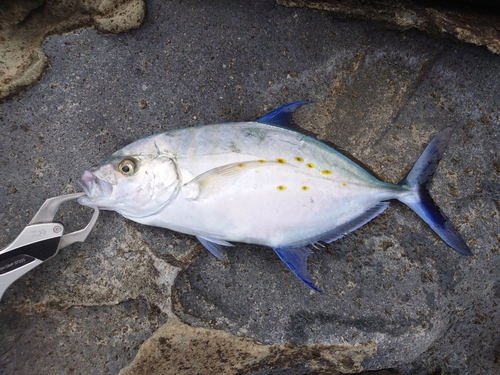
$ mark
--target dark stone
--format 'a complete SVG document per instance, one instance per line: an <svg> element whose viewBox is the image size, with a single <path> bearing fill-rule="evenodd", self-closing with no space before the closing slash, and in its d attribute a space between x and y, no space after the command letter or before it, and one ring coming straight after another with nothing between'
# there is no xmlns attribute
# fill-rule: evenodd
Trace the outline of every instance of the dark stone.
<svg viewBox="0 0 500 375"><path fill-rule="evenodd" d="M379 22L343 20L307 9L284 8L271 1L183 2L150 1L144 27L125 35L103 36L91 28L49 38L43 45L52 65L38 85L1 105L2 141L0 240L4 246L14 239L47 197L81 190L76 181L81 172L135 139L169 129L218 122L252 120L281 105L295 100L312 99L319 102L301 109L295 117L300 126L347 151L386 181L397 182L407 173L433 135L446 126L454 127L454 135L433 182L431 193L467 241L475 256L466 258L451 251L409 208L396 203L368 225L312 255L308 268L325 295L312 294L285 267L271 249L239 244L226 251L227 261L221 263L203 250L192 237L134 224L113 213L104 212L88 241L65 249L12 286L3 297L0 319L2 325L2 366L7 374L20 365L29 374L29 364L12 360L27 348L40 357L55 349L46 339L54 336L64 348L62 354L83 352L74 370L81 373L117 372L171 310L170 291L178 271L185 271L175 280L175 312L186 322L255 338L265 344L297 345L375 343L378 353L362 362L365 369L395 368L403 374L424 375L440 368L449 373L497 374L500 370L498 358L499 210L499 136L500 58L482 48L433 37L414 30L400 31ZM75 206L63 209L62 221L79 229L88 219L89 211ZM99 335L120 345L101 353L96 346L81 348L75 339L93 338ZM72 368L73 356L50 359L61 374ZM295 372L309 371L300 360ZM131 331L121 332L124 321L129 322ZM69 321L78 329L68 334ZM42 359L33 362L45 369Z"/></svg>

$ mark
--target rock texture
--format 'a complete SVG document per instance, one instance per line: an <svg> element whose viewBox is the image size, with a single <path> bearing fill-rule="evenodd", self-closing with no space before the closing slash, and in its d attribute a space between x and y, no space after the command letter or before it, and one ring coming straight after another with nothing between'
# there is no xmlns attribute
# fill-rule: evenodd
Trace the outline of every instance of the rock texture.
<svg viewBox="0 0 500 375"><path fill-rule="evenodd" d="M403 375L500 373L498 326L500 256L499 252L500 156L498 152L500 119L500 58L485 48L433 37L416 30L398 31L384 23L341 19L305 8L285 8L270 0L225 2L151 0L142 27L129 33L105 36L91 27L47 39L42 46L52 65L37 85L0 105L0 121L2 125L0 183L0 243L3 247L15 238L47 197L81 191L76 181L82 171L132 141L159 131L216 122L252 120L289 101L310 99L318 102L301 108L294 118L301 127L342 148L386 181L397 182L407 173L433 135L447 125L454 128L453 137L432 184L431 194L456 225L475 254L467 259L451 251L408 207L395 203L373 222L317 252L310 258L309 271L325 294L314 294L300 283L270 249L240 244L226 251L223 263L206 252L193 237L132 223L114 213L103 212L88 241L67 248L11 286L0 304L0 374L66 373L83 374L177 373L279 375L348 373L391 369ZM61 207L60 220L71 230L82 227L91 215L88 209L71 204Z"/></svg>
<svg viewBox="0 0 500 375"><path fill-rule="evenodd" d="M382 21L396 25L404 30L414 28L434 34L442 33L451 35L459 40L481 46L485 46L493 53L500 54L500 5L494 1L447 1L434 2L403 0L375 1L349 0L345 1L331 0L322 1L306 0L276 0L279 4L292 7L300 7L304 6L332 13L344 17Z"/></svg>
<svg viewBox="0 0 500 375"><path fill-rule="evenodd" d="M143 20L145 13L144 0L93 0L84 2L69 0L58 1L50 0L35 0L27 1L7 0L2 2L0 10L0 101L13 96L40 80L49 66L49 59L41 48L41 44L47 36L61 33L87 26L93 26L103 33L119 33L139 27Z"/></svg>
<svg viewBox="0 0 500 375"><path fill-rule="evenodd" d="M185 375L214 373L218 374L253 373L260 370L280 369L297 366L298 362L303 362L301 367L308 372L313 371L317 374L328 374L335 375L343 373L359 373L362 368L360 363L365 357L374 355L376 350L373 343L349 347L344 345L333 345L327 346L319 344L310 346L289 344L282 347L277 345L269 346L259 344L250 339L235 336L223 331L199 328L194 328L180 322L176 319L170 319L167 324L163 325L143 346L132 363L120 372L120 375L140 375L144 374Z"/></svg>
<svg viewBox="0 0 500 375"><path fill-rule="evenodd" d="M2 374L116 374L123 366L134 358L140 344L166 321L161 317L143 300L138 299L111 306L96 306L90 307L74 306L64 311L46 306L43 310L3 311L1 323L0 351L1 359L0 370ZM112 319L120 324L109 324Z"/></svg>

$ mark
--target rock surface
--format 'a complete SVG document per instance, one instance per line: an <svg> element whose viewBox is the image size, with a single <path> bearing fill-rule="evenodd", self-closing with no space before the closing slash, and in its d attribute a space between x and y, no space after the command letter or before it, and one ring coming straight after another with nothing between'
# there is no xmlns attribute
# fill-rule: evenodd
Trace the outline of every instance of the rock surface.
<svg viewBox="0 0 500 375"><path fill-rule="evenodd" d="M7 374L53 373L162 374L173 369L186 373L259 374L347 373L394 368L401 374L496 374L500 371L498 331L499 273L500 156L498 152L500 117L500 57L482 48L434 38L414 30L396 31L381 23L339 19L304 8L296 9L279 6L272 1L208 3L200 1L165 2L149 1L144 26L127 34L106 36L90 28L47 39L42 46L52 65L37 86L0 105L0 120L3 125L0 214L2 247L14 239L46 198L81 190L76 181L82 171L135 139L164 130L215 122L252 120L285 103L306 98L319 101L300 110L295 117L300 126L347 151L386 181L397 182L407 173L434 133L446 126L454 126L454 136L431 186L434 198L459 229L475 254L467 259L451 251L408 207L395 203L371 223L311 256L309 266L312 277L325 292L322 296L308 291L286 268L270 249L240 244L226 251L226 261L218 262L191 237L169 231L135 224L113 213L104 212L87 242L70 246L14 284L0 303L0 372ZM70 203L62 208L61 221L75 229L83 226L90 216L89 210Z"/></svg>
<svg viewBox="0 0 500 375"><path fill-rule="evenodd" d="M377 1L349 0L345 1L327 0L323 1L307 0L277 0L278 4L294 7L306 6L315 9L330 12L338 16L361 19L367 19L391 23L403 29L414 28L434 34L448 34L462 41L481 46L485 46L493 53L500 54L500 3L493 1L476 1L472 0L444 1L433 2L414 0L399 0Z"/></svg>
<svg viewBox="0 0 500 375"><path fill-rule="evenodd" d="M48 56L41 50L41 44L47 36L61 33L87 26L93 26L103 33L119 33L139 27L145 15L145 6L143 0L122 0L118 1L104 0L77 1L69 0L56 1L52 0L36 0L30 1L4 0L0 9L0 59L1 63L0 78L0 101L16 95L39 80L50 66Z"/></svg>
<svg viewBox="0 0 500 375"><path fill-rule="evenodd" d="M248 374L278 368L296 367L299 362L302 371L335 375L341 374L337 369L345 373L358 373L362 369L361 362L365 357L375 355L375 344L359 345L350 347L343 345L299 345L289 344L282 346L275 345L269 346L260 344L251 339L235 336L223 331L203 328L194 328L180 322L176 319L171 319L160 328L143 346L132 363L121 371L120 375L162 374L167 375L183 375L212 373L217 374L228 374L237 373Z"/></svg>

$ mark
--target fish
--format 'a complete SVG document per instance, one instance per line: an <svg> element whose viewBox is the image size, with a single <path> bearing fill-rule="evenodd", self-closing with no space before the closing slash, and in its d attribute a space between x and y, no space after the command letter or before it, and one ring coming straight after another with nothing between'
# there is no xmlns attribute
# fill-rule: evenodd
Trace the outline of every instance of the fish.
<svg viewBox="0 0 500 375"><path fill-rule="evenodd" d="M382 181L333 147L293 128L293 114L297 108L312 101L299 101L282 106L255 121L222 123L171 130L137 140L114 153L102 163L83 172L79 181L86 195L77 199L80 204L105 210L112 210L137 223L159 227L195 236L204 247L218 259L222 259L225 247L234 246L234 242L271 247L285 264L303 283L316 292L323 293L308 274L307 259L315 248L331 243L366 224L387 209L391 200L399 200L416 212L451 248L464 255L473 254L451 221L446 218L429 194L428 187L449 142L452 132L452 127L444 128L435 135L407 175L397 185Z"/></svg>

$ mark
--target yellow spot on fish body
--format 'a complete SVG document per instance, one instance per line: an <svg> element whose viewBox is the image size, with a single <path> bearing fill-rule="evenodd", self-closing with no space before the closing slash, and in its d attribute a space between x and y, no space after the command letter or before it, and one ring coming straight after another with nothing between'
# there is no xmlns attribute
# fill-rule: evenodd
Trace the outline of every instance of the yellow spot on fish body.
<svg viewBox="0 0 500 375"><path fill-rule="evenodd" d="M244 163L238 163L237 166L241 168L246 167L246 164Z"/></svg>
<svg viewBox="0 0 500 375"><path fill-rule="evenodd" d="M276 162L281 163L286 163L286 160L281 158L277 158L276 161Z"/></svg>
<svg viewBox="0 0 500 375"><path fill-rule="evenodd" d="M315 168L315 165L312 163L307 163L307 165L306 163L307 167L311 168Z"/></svg>
<svg viewBox="0 0 500 375"><path fill-rule="evenodd" d="M266 160L260 159L257 161L260 163L266 163Z"/></svg>
<svg viewBox="0 0 500 375"><path fill-rule="evenodd" d="M282 191L287 190L287 187L282 185L278 185L277 188L278 190Z"/></svg>
<svg viewBox="0 0 500 375"><path fill-rule="evenodd" d="M297 156L296 158L295 156L295 160L299 162L303 162L305 160L301 157Z"/></svg>
<svg viewBox="0 0 500 375"><path fill-rule="evenodd" d="M329 170L325 170L327 169L321 171L321 173L325 175L330 175L333 173Z"/></svg>
<svg viewBox="0 0 500 375"><path fill-rule="evenodd" d="M307 186L303 186L300 188L304 191L310 190L309 189L309 187Z"/></svg>
<svg viewBox="0 0 500 375"><path fill-rule="evenodd" d="M343 187L347 187L348 186L347 183L342 183L342 184Z"/></svg>

